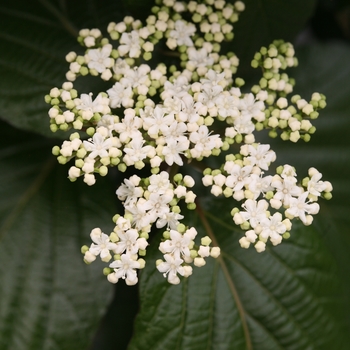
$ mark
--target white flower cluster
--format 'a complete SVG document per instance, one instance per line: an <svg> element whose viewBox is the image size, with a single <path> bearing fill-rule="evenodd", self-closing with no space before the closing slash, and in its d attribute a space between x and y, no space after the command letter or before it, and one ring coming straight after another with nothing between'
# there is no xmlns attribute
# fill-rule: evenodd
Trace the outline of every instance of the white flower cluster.
<svg viewBox="0 0 350 350"><path fill-rule="evenodd" d="M194 240L197 234L196 228L187 228L179 222L183 217L180 213L179 201L184 200L189 209L194 209L196 195L187 189L194 185L194 179L187 175L175 174L173 183L170 182L168 172L163 171L158 174L153 174L148 178L142 179L136 175L124 180L123 184L117 189L116 194L123 203L125 210L124 216L117 215L113 218L116 224L113 232L108 236L98 228L93 229L90 235L93 242L90 247L83 247L84 259L87 263L93 262L98 255L105 262L110 262L114 253L114 260L105 271L110 282L115 283L121 278L125 280L128 285L132 285L138 282L136 270L145 267L145 261L140 256L146 255L147 240L153 224L158 228L167 227L163 235L164 240L159 244L159 249L164 255L165 262L160 259L157 263L158 270L168 276L168 281L173 284L178 284L180 280L177 274L187 277L192 273L191 263L199 267L206 265L204 258L209 256L216 257L221 253L219 247L209 248L211 241L209 237L202 238L201 243L198 247ZM176 184L176 189L172 184Z"/></svg>
<svg viewBox="0 0 350 350"><path fill-rule="evenodd" d="M234 207L231 212L234 222L246 231L245 236L240 239L240 244L243 248L247 248L253 243L258 252L264 251L268 240L274 245L280 244L283 238L289 238L292 225L291 220L298 217L305 225L310 225L313 220L312 215L319 213L319 205L317 201L321 195L326 198L331 198L332 185L327 181L321 181L322 175L314 168L309 168L309 177L303 179L302 184L298 184L295 169L288 164L277 168L277 174L265 176L264 171L269 169L270 163L276 159L275 152L269 149L270 145L255 144L242 146L239 154L226 156L226 161L220 169L212 170L208 168L204 171L203 184L211 187L211 193L217 196L223 194L227 197L232 197L237 201L244 201L241 206L242 210Z"/></svg>
<svg viewBox="0 0 350 350"><path fill-rule="evenodd" d="M190 209L196 209L195 194L190 190L194 185L194 178L177 173L180 166L225 152L226 160L220 169L204 171L203 182L215 196L222 194L243 202L242 209L233 208L234 222L246 230L246 235L239 241L244 248L253 242L258 251L262 251L268 238L276 245L289 233L292 217L300 218L306 225L311 223L311 214L316 214L319 208L316 201L319 196L330 198L331 184L320 181L321 174L312 169L302 185L298 185L293 168L287 165L278 170L278 174L263 176L277 157L269 146L255 143L255 131L270 129L270 136L275 137L280 131L282 139L297 142L300 138L308 141L315 130L310 121L318 116L317 110L325 107L325 96L315 93L309 103L297 95L287 100L287 95L293 91L294 80L279 71L297 64L292 45L278 40L255 55L252 66L263 68L263 77L250 93L242 93L243 80L234 76L240 60L231 52L224 54L220 53L222 41L233 39L233 26L245 5L239 0L233 5L221 0L188 1L160 0L158 6L154 6L145 24L129 16L119 23L110 23L108 27L109 38L105 38L99 29L81 30L78 40L86 49L83 56L71 51L66 57L69 67L63 88L53 88L44 100L51 105L49 112L51 130L74 130L63 144L52 149L61 165L74 160L68 174L71 182L82 176L85 184L92 185L96 182L95 174L106 175L109 167L116 166L121 173L131 166L137 171L148 168L151 176L144 178L134 175L124 181L116 193L124 207L124 214L114 216L115 230L108 236L98 228L91 231L92 245L83 247L84 259L89 264L98 256L110 265L104 271L109 281L115 283L122 277L129 286L138 282L136 270L144 268L149 235L153 226L166 229L159 247L165 259L157 261L157 268L173 285L180 282L178 275L188 277L192 272L191 264L203 266L207 256L219 257L219 247L210 247L211 239L203 236L199 245L196 229L182 224L181 201ZM97 76L111 84L105 92L79 94L73 85L74 80L87 75ZM157 50L159 43L168 48L164 55L164 64L158 59L165 51ZM233 155L233 149L243 143L238 153ZM167 64L167 56L171 57L171 64ZM270 213L270 206L276 213ZM285 210L283 219L281 208Z"/></svg>

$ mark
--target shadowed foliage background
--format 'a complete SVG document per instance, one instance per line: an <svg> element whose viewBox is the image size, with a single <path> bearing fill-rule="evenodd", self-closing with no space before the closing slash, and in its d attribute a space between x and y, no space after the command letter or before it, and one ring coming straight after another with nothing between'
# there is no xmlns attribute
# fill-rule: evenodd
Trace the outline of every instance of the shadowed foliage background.
<svg viewBox="0 0 350 350"><path fill-rule="evenodd" d="M98 226L107 232L113 228L112 217L120 209L114 191L122 176L112 171L108 178L98 178L97 184L91 188L79 181L71 184L67 178L67 167L57 165L50 148L67 136L62 133L51 134L44 96L53 87L63 84L68 66L63 57L70 51L82 51L75 38L79 28L105 27L109 21L119 22L126 14L142 19L146 18L154 1L40 0L0 0L0 115L1 119L0 138L0 315L0 350L73 349L107 350L118 349L224 349L268 349L347 349L349 344L350 310L350 278L349 187L350 154L348 133L350 125L350 6L347 1L277 0L245 0L246 10L235 27L235 40L228 45L240 59L239 76L245 79L247 90L258 78L257 72L249 67L255 51L275 39L291 40L295 44L300 66L288 73L298 82L295 91L307 99L316 91L326 94L328 105L316 122L317 131L309 143L290 144L277 140L269 140L277 154L277 165L288 163L296 166L300 178L306 176L307 168L315 165L334 186L334 199L321 205L321 212L312 227L297 226L292 232L291 239L258 255L254 249L242 250L237 243L242 234L233 224L229 211L232 206L229 201L211 196L199 185L197 189L200 209L187 215L187 223L197 227L202 236L210 232L222 249L221 259L210 261L180 285L171 287L153 266L158 257L156 232L147 255L147 268L141 273L139 286L128 287L121 282L112 287L101 273L102 265L97 263L87 266L82 262L80 247L88 242L91 229ZM104 89L105 85L94 79L83 79L75 84L79 92ZM259 141L266 140L266 135L262 134Z"/></svg>

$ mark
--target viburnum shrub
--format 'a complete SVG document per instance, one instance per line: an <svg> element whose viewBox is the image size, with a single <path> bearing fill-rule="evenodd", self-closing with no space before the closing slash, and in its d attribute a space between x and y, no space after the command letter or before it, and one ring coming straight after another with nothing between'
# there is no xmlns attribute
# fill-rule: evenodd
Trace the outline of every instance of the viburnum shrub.
<svg viewBox="0 0 350 350"><path fill-rule="evenodd" d="M137 270L144 268L147 261L146 253L152 228L164 230L161 242L151 241L158 246L164 258L156 261L156 267L172 285L180 283L180 276L187 278L192 274L192 266L205 266L207 257L218 258L221 247L211 246L212 240L209 236L199 237L196 227L186 226L183 222L183 207L196 211L195 179L184 170L205 163L205 158L221 156L222 164L216 169L204 168L201 186L209 187L212 195L233 198L236 204L231 210L232 225L239 225L243 233L238 243L244 248L254 245L257 252L263 252L268 244L276 245L289 238L294 220L299 220L305 225L310 225L319 210L318 197L331 198L332 185L327 181L321 181L322 174L312 166L301 181L297 179L296 169L290 164L279 165L274 172L271 167L278 157L268 144L260 143L258 139L260 130L267 129L270 136L297 142L301 140L307 142L316 130L312 123L326 105L325 96L315 92L309 101L298 95L292 95L295 82L285 70L298 64L291 43L278 40L256 53L251 66L261 70L262 76L258 84L243 90L244 80L236 76L239 59L233 52L223 52L222 43L234 39L233 26L246 6L240 1L230 4L223 0L188 1L159 0L144 23L129 16L119 23L109 23L107 37L98 29L82 29L77 38L85 50L81 55L71 51L66 57L69 67L62 88L54 87L44 99L51 105L49 112L52 131L62 130L69 132L69 139L52 149L60 164L72 163L67 177L74 182L80 177L90 187L98 180L95 175L106 176L110 167L116 167L121 174L131 167L134 174L123 181L115 193L125 209L113 217L115 228L109 235L96 228L91 231L92 245L82 247L85 263L92 263L98 256L109 265L103 271L109 281L115 283L122 278L129 286L138 283ZM91 93L81 93L74 88L75 80L88 75L95 76L108 83L108 89L95 95ZM150 175L144 177L139 176L141 168Z"/></svg>

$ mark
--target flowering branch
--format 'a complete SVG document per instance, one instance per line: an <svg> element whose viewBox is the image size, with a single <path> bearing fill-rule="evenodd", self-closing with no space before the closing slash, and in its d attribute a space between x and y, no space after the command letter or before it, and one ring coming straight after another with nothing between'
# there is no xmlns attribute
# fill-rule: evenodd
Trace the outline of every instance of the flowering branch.
<svg viewBox="0 0 350 350"><path fill-rule="evenodd" d="M298 183L295 169L289 165L279 166L275 174L266 175L277 156L269 145L256 142L255 133L268 128L270 136L296 142L301 139L308 142L315 129L311 122L326 105L324 96L315 92L309 102L297 95L290 97L295 81L282 71L297 64L292 45L280 40L260 49L252 61L253 67L262 69L262 77L249 93L242 93L243 79L235 76L239 61L234 53L221 54L221 43L233 39L233 27L245 5L239 0L233 5L220 0L191 1L187 3L171 0L162 0L154 7L145 24L131 17L125 17L121 23L110 23L107 29L110 38L103 37L99 29L84 29L80 31L78 40L86 49L84 56L71 51L66 57L69 67L63 88L53 88L45 99L52 106L49 111L52 132L73 130L68 140L53 148L53 153L62 165L74 159L74 165L70 167L68 176L71 182L82 176L86 184L93 185L96 180L95 174L107 175L109 167L116 166L121 173L131 166L136 171L147 167L151 175L143 179L136 174L124 180L116 192L125 212L114 216L115 229L108 236L98 228L91 230L92 245L82 247L85 262L92 263L98 256L110 265L103 270L110 282L114 283L123 278L129 286L138 282L137 270L144 268L149 235L153 227L165 230L159 248L164 258L157 261L157 269L173 284L179 284L180 276L187 277L192 274L192 266L205 266L205 257L219 257L220 247L211 247L212 238L204 237L198 241L196 228L183 225L182 205L191 210L196 209L193 177L177 172L184 164L223 154L224 161L218 169L205 168L202 180L214 196L232 197L238 202L231 212L235 224L246 232L239 242L244 249L253 244L258 252L265 250L268 239L276 246L289 237L293 219L300 219L306 226L312 223L312 216L319 212L318 197L331 198L332 184L321 180L322 174L310 167L308 176ZM78 93L72 84L77 78L91 74L111 83L111 87L93 98L93 94ZM153 59L156 44L173 52L176 63L169 66ZM214 134L216 126L223 128L223 134Z"/></svg>

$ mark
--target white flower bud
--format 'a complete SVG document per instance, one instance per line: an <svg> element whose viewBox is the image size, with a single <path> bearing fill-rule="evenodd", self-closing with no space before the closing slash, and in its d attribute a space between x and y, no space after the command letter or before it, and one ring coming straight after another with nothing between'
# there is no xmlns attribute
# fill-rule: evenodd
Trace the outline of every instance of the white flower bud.
<svg viewBox="0 0 350 350"><path fill-rule="evenodd" d="M239 213L235 213L234 217L233 218L234 221L236 225L240 225L244 223L244 220L241 214Z"/></svg>
<svg viewBox="0 0 350 350"><path fill-rule="evenodd" d="M299 127L303 130L308 131L312 126L311 122L309 120L305 120L305 119L301 121L301 126Z"/></svg>
<svg viewBox="0 0 350 350"><path fill-rule="evenodd" d="M276 102L277 106L281 109L286 108L288 106L288 102L286 98L282 97L280 97Z"/></svg>
<svg viewBox="0 0 350 350"><path fill-rule="evenodd" d="M96 256L89 251L87 251L84 256L84 260L89 263L90 263L96 260Z"/></svg>
<svg viewBox="0 0 350 350"><path fill-rule="evenodd" d="M116 284L118 282L119 278L118 279L115 272L112 273L108 274L107 276L107 280L111 283Z"/></svg>
<svg viewBox="0 0 350 350"><path fill-rule="evenodd" d="M215 196L217 196L221 195L223 191L222 189L223 188L217 185L213 185L211 189L211 193Z"/></svg>
<svg viewBox="0 0 350 350"><path fill-rule="evenodd" d="M238 190L240 191L235 191L233 195L233 198L237 200L238 201L240 201L245 198L244 193L244 191L242 190Z"/></svg>
<svg viewBox="0 0 350 350"><path fill-rule="evenodd" d="M186 203L194 203L196 197L196 193L195 195L192 191L190 191L186 193L185 200Z"/></svg>
<svg viewBox="0 0 350 350"><path fill-rule="evenodd" d="M84 38L84 42L85 46L89 48L90 47L96 46L95 45L95 38L91 36L86 36L88 37Z"/></svg>
<svg viewBox="0 0 350 350"><path fill-rule="evenodd" d="M282 205L282 202L279 200L272 198L270 201L270 203L271 207L278 210Z"/></svg>
<svg viewBox="0 0 350 350"><path fill-rule="evenodd" d="M190 277L188 276L192 275L193 270L191 266L183 266L183 270L184 272L183 276L186 277Z"/></svg>
<svg viewBox="0 0 350 350"><path fill-rule="evenodd" d="M66 56L65 58L68 63L70 63L74 61L76 59L77 55L76 53L72 51L73 52L69 52Z"/></svg>
<svg viewBox="0 0 350 350"><path fill-rule="evenodd" d="M259 241L255 244L255 248L258 253L265 251L266 247L266 245L263 241Z"/></svg>
<svg viewBox="0 0 350 350"><path fill-rule="evenodd" d="M220 255L220 248L218 247L212 247L210 253L211 257L216 258Z"/></svg>
<svg viewBox="0 0 350 350"><path fill-rule="evenodd" d="M56 118L59 113L59 110L55 108L52 107L52 109L51 107L48 113L50 118L53 119L51 118Z"/></svg>
<svg viewBox="0 0 350 350"><path fill-rule="evenodd" d="M245 234L248 241L252 243L254 243L257 238L257 235L254 230L247 230Z"/></svg>
<svg viewBox="0 0 350 350"><path fill-rule="evenodd" d="M280 119L287 120L291 117L291 113L287 110L281 110L279 116Z"/></svg>
<svg viewBox="0 0 350 350"><path fill-rule="evenodd" d="M250 244L249 240L245 237L243 237L239 240L239 245L240 243L241 247L246 249L249 248Z"/></svg>
<svg viewBox="0 0 350 350"><path fill-rule="evenodd" d="M232 138L236 136L237 134L237 132L234 127L227 127L225 130L225 136L228 137Z"/></svg>
<svg viewBox="0 0 350 350"><path fill-rule="evenodd" d="M286 228L286 231L290 231L292 227L292 224L290 220L288 219L283 220L282 222Z"/></svg>
<svg viewBox="0 0 350 350"><path fill-rule="evenodd" d="M218 174L217 176L216 174L213 178L215 184L221 187L225 184L226 178L223 174Z"/></svg>
<svg viewBox="0 0 350 350"><path fill-rule="evenodd" d="M186 195L186 187L181 185L179 185L174 191L174 193L178 198L185 197Z"/></svg>
<svg viewBox="0 0 350 350"><path fill-rule="evenodd" d="M85 174L84 177L84 181L87 185L92 186L94 183L95 185L96 180L94 175L92 174Z"/></svg>
<svg viewBox="0 0 350 350"><path fill-rule="evenodd" d="M207 187L212 185L213 183L213 176L211 175L205 175L202 179L202 181L203 185Z"/></svg>
<svg viewBox="0 0 350 350"><path fill-rule="evenodd" d="M193 187L195 183L194 179L190 176L189 175L185 175L183 179L185 186L189 188Z"/></svg>
<svg viewBox="0 0 350 350"><path fill-rule="evenodd" d="M255 138L254 134L247 134L249 135L245 135L244 140L245 143L250 144L251 144L255 142Z"/></svg>
<svg viewBox="0 0 350 350"><path fill-rule="evenodd" d="M199 251L198 249L198 254L203 258L208 257L210 254L210 248L209 246L205 246L201 245Z"/></svg>
<svg viewBox="0 0 350 350"><path fill-rule="evenodd" d="M314 109L312 105L311 104L307 104L302 108L302 112L306 114L306 115L310 115L310 113L314 111Z"/></svg>
<svg viewBox="0 0 350 350"><path fill-rule="evenodd" d="M307 104L308 104L306 100L304 99L300 99L296 102L298 109L302 110Z"/></svg>
<svg viewBox="0 0 350 350"><path fill-rule="evenodd" d="M300 136L299 131L293 131L290 135L290 141L295 142L297 142L300 138Z"/></svg>
<svg viewBox="0 0 350 350"><path fill-rule="evenodd" d="M268 125L273 128L277 127L279 124L278 118L273 116L269 118L268 121Z"/></svg>
<svg viewBox="0 0 350 350"><path fill-rule="evenodd" d="M194 265L198 267L201 267L205 265L206 263L206 261L201 257L196 257L194 260Z"/></svg>
<svg viewBox="0 0 350 350"><path fill-rule="evenodd" d="M80 169L74 166L72 166L69 170L68 174L70 178L75 179L73 178L78 178L80 175Z"/></svg>
<svg viewBox="0 0 350 350"><path fill-rule="evenodd" d="M101 75L101 78L106 81L110 80L111 79L113 75L110 69L107 69L103 71Z"/></svg>
<svg viewBox="0 0 350 350"><path fill-rule="evenodd" d="M69 111L65 111L63 114L64 118L67 123L73 122L75 118L75 114L73 112Z"/></svg>

